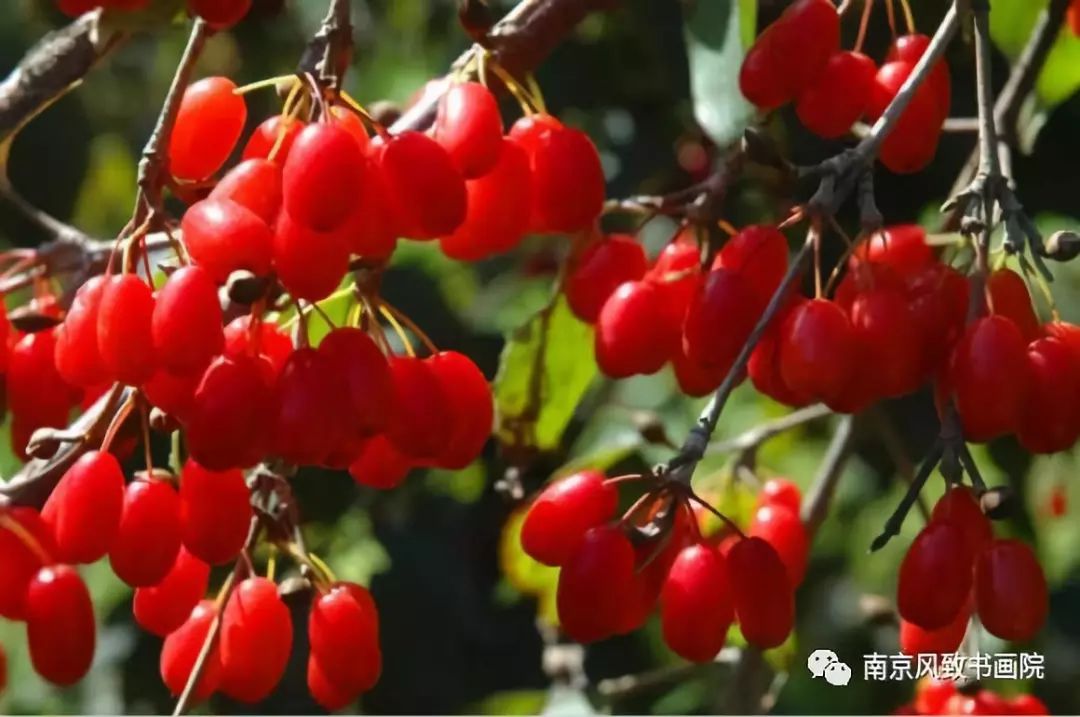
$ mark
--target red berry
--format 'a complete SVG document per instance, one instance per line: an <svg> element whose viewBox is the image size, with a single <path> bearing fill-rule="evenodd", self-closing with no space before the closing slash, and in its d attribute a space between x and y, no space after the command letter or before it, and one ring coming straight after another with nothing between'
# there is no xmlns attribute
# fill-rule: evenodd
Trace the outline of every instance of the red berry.
<svg viewBox="0 0 1080 717"><path fill-rule="evenodd" d="M926 84L919 88L892 130L882 143L879 152L879 158L888 169L899 174L916 172L926 167L935 155L943 119L934 90ZM887 62L878 69L866 116L873 121L877 120L894 98L914 67L914 63L898 60Z"/></svg>
<svg viewBox="0 0 1080 717"><path fill-rule="evenodd" d="M220 644L220 655L222 666L222 691L233 699L250 704L259 702L267 697L284 675L293 642L292 622L289 610L279 596L277 586L270 580L260 577L252 577L242 581L236 586L223 611Z"/></svg>
<svg viewBox="0 0 1080 717"><path fill-rule="evenodd" d="M947 702L957 693L957 682L951 679L943 679L939 680L932 677L925 677L917 682L915 692L915 698L913 703L918 714L929 715L947 714L944 710Z"/></svg>
<svg viewBox="0 0 1080 717"><path fill-rule="evenodd" d="M635 594L635 553L630 541L618 525L600 525L588 530L560 571L557 590L557 609L562 630L577 642L588 643L607 637L619 631L624 611L633 607L627 600L627 596Z"/></svg>
<svg viewBox="0 0 1080 717"><path fill-rule="evenodd" d="M185 547L181 546L169 571L163 579L155 585L137 588L134 595L133 610L135 620L140 627L159 637L165 637L182 625L206 592L209 580L210 568L205 562L193 556Z"/></svg>
<svg viewBox="0 0 1080 717"><path fill-rule="evenodd" d="M1028 373L1026 345L1020 331L1012 321L1002 316L989 316L977 320L969 326L952 353L948 379L954 393L956 407L964 429L964 435L969 441L981 442L1014 431L1022 414L1027 394Z"/></svg>
<svg viewBox="0 0 1080 717"><path fill-rule="evenodd" d="M1035 636L1044 624L1048 610L1048 591L1045 577L1036 557L1029 546L1016 540L998 539L979 555L975 568L975 597L980 620L990 633L1007 641L1026 641Z"/></svg>
<svg viewBox="0 0 1080 717"><path fill-rule="evenodd" d="M301 120L290 117L284 117L279 114L270 117L258 125L250 137L242 153L242 160L257 159L269 159L273 149L280 139L278 150L273 159L279 166L283 164L297 136L307 124Z"/></svg>
<svg viewBox="0 0 1080 717"><path fill-rule="evenodd" d="M244 161L232 168L218 183L207 197L212 200L230 200L248 209L269 225L275 221L282 204L282 172L279 165L266 159L252 158Z"/></svg>
<svg viewBox="0 0 1080 717"><path fill-rule="evenodd" d="M794 621L794 597L787 570L776 551L768 542L758 537L747 537L736 541L731 547L727 557L736 614L742 633L749 643L762 649L775 647L784 642L791 631Z"/></svg>
<svg viewBox="0 0 1080 717"><path fill-rule="evenodd" d="M294 219L287 214L282 214L278 219L273 238L273 263L279 279L288 292L295 298L312 302L325 299L338 288L348 270L348 249L340 232L326 232L315 230Z"/></svg>
<svg viewBox="0 0 1080 717"><path fill-rule="evenodd" d="M68 416L78 397L77 390L66 384L56 369L55 358L57 335L55 328L23 335L10 350L6 375L6 396L7 406L15 416L35 428L45 426L60 428L66 426Z"/></svg>
<svg viewBox="0 0 1080 717"><path fill-rule="evenodd" d="M272 376L277 377L293 350L292 342L286 333L273 322L260 319L253 319L249 314L232 320L224 329L225 339L224 354L232 359L244 356L261 356L272 368Z"/></svg>
<svg viewBox="0 0 1080 717"><path fill-rule="evenodd" d="M220 169L232 152L243 130L248 114L243 96L233 93L237 86L226 77L208 77L191 84L185 91L179 107L170 139L168 155L169 169L173 176L183 180L202 181Z"/></svg>
<svg viewBox="0 0 1080 717"><path fill-rule="evenodd" d="M876 267L888 267L901 279L908 279L926 270L934 260L933 251L927 243L925 230L917 225L893 225L873 234L866 240L858 244L848 263L849 271L856 271L860 264L867 263Z"/></svg>
<svg viewBox="0 0 1080 717"><path fill-rule="evenodd" d="M448 152L455 165L466 179L473 179L484 175L494 167L501 151L503 126L497 103L493 95L484 85L474 82L452 84L440 100L433 128L433 136Z"/></svg>
<svg viewBox="0 0 1080 717"><path fill-rule="evenodd" d="M797 587L802 581L806 570L809 552L809 537L803 524L799 518L799 513L781 505L767 504L757 508L750 526L749 534L763 539L775 549L787 569L791 587Z"/></svg>
<svg viewBox="0 0 1080 717"><path fill-rule="evenodd" d="M850 321L836 304L823 299L814 299L796 307L789 315L780 330L779 349L781 379L792 391L819 399L827 403L842 397L850 382L856 359L856 337Z"/></svg>
<svg viewBox="0 0 1080 717"><path fill-rule="evenodd" d="M108 372L102 362L97 343L97 331L100 301L107 279L103 275L90 278L77 292L64 321L55 331L55 362L57 371L64 381L74 386L87 387L98 385L108 380ZM3 349L6 354L6 340Z"/></svg>
<svg viewBox="0 0 1080 717"><path fill-rule="evenodd" d="M796 109L800 121L812 132L824 138L842 137L863 114L869 102L877 69L872 59L861 53L852 51L841 51L833 54L826 63L821 72L799 96Z"/></svg>
<svg viewBox="0 0 1080 717"><path fill-rule="evenodd" d="M300 465L319 465L335 447L341 434L342 409L346 404L333 369L334 364L323 354L312 348L302 348L293 352L279 376L276 390L277 404L274 415L271 443L273 452L289 463Z"/></svg>
<svg viewBox="0 0 1080 717"><path fill-rule="evenodd" d="M464 179L446 150L427 135L413 131L405 131L393 137L379 147L379 158L386 182L389 198L402 235L414 239L431 239L454 233L465 220L467 208L466 189Z"/></svg>
<svg viewBox="0 0 1080 717"><path fill-rule="evenodd" d="M860 361L876 396L890 397L899 396L915 390L922 379L923 335L912 314L905 292L887 285L881 286L857 295L850 310L851 325L859 348Z"/></svg>
<svg viewBox="0 0 1080 717"><path fill-rule="evenodd" d="M26 588L33 577L44 564L51 561L55 546L48 527L35 509L24 507L5 508L0 514L0 573L0 615L11 620L24 620ZM23 532L30 536L31 541L24 541Z"/></svg>
<svg viewBox="0 0 1080 717"><path fill-rule="evenodd" d="M970 291L967 278L951 267L943 264L932 264L924 270L913 275L908 279L906 287L914 323L921 328L923 353L922 364L924 374L934 372L946 363L955 343L964 332Z"/></svg>
<svg viewBox="0 0 1080 717"><path fill-rule="evenodd" d="M317 660L312 655L308 657L306 677L309 692L314 701L326 710L332 712L340 710L356 700L360 693L340 687L328 678Z"/></svg>
<svg viewBox="0 0 1080 717"><path fill-rule="evenodd" d="M445 417L450 415L450 404L440 378L428 360L399 356L391 358L389 362L395 394L395 400L386 436L404 455L421 460L434 460L449 448L449 434L444 423Z"/></svg>
<svg viewBox="0 0 1080 717"><path fill-rule="evenodd" d="M413 460L404 454L383 435L376 435L364 442L359 453L348 467L349 473L358 484L384 490L395 488L406 478L413 465Z"/></svg>
<svg viewBox="0 0 1080 717"><path fill-rule="evenodd" d="M1040 323L1035 313L1027 286L1023 278L1012 270L1005 268L994 272L987 278L987 289L992 314L1004 316L1014 322L1026 341L1031 342L1041 337L1043 333Z"/></svg>
<svg viewBox="0 0 1080 717"><path fill-rule="evenodd" d="M121 382L136 386L151 377L156 367L156 359L151 325L155 306L155 300L150 286L141 278L132 273L108 278L103 289L98 314L98 347L102 362L108 372Z"/></svg>
<svg viewBox="0 0 1080 717"><path fill-rule="evenodd" d="M70 17L77 17L98 7L102 0L58 0L57 3L58 8L61 12Z"/></svg>
<svg viewBox="0 0 1080 717"><path fill-rule="evenodd" d="M222 470L254 465L266 454L267 432L271 424L275 402L270 365L258 358L243 355L234 357L221 356L214 360L203 374L184 424L188 449L194 459L211 470Z"/></svg>
<svg viewBox="0 0 1080 717"><path fill-rule="evenodd" d="M727 372L727 368L723 366L704 366L687 356L684 350L680 350L671 359L672 365L680 390L685 394L690 396L699 397L713 393L722 381Z"/></svg>
<svg viewBox="0 0 1080 717"><path fill-rule="evenodd" d="M756 295L764 308L780 285L788 267L788 246L785 236L775 227L764 225L753 225L745 228L730 238L719 251L713 264L713 269L721 268L738 273Z"/></svg>
<svg viewBox="0 0 1080 717"><path fill-rule="evenodd" d="M181 534L184 547L199 559L212 565L226 564L237 556L245 543L252 517L251 498L241 470L231 470L217 472L211 471L192 460L188 460L183 467L179 494Z"/></svg>
<svg viewBox="0 0 1080 717"><path fill-rule="evenodd" d="M566 564L573 556L578 545L588 530L600 525L613 517L618 504L618 492L614 485L606 483L604 475L598 471L586 470L559 479L544 489L530 506L522 526L521 539L523 550L536 560L547 565L558 566Z"/></svg>
<svg viewBox="0 0 1080 717"><path fill-rule="evenodd" d="M359 114L350 107L342 105L331 105L330 110L334 123L346 130L354 139L363 152L367 153L370 146L370 138L365 125Z"/></svg>
<svg viewBox="0 0 1080 717"><path fill-rule="evenodd" d="M239 22L251 8L252 0L187 0L188 9L191 14L202 18L217 30L225 29Z"/></svg>
<svg viewBox="0 0 1080 717"><path fill-rule="evenodd" d="M1080 413L1075 398L1080 392L1080 368L1072 352L1063 342L1055 338L1049 337L1036 340L1029 344L1027 351L1028 389L1023 411L1018 424L1017 437L1024 448L1033 453L1052 453L1065 450L1072 446L1080 435Z"/></svg>
<svg viewBox="0 0 1080 717"><path fill-rule="evenodd" d="M668 321L664 292L655 281L627 281L620 285L604 304L597 319L594 350L600 369L610 377L621 378L636 374L651 374L659 370L679 349L679 325Z"/></svg>
<svg viewBox="0 0 1080 717"><path fill-rule="evenodd" d="M970 618L970 609L962 609L956 616L953 621L941 628L934 630L926 630L915 624L902 619L900 620L899 637L900 651L905 654L913 656L921 654L947 654L956 652L959 648L967 631Z"/></svg>
<svg viewBox="0 0 1080 717"><path fill-rule="evenodd" d="M160 672L163 681L173 696L179 696L183 691L218 611L213 601L203 600L197 604L183 624L165 638L160 657ZM205 700L218 689L223 674L219 647L216 643L209 653L198 681L192 693L192 701L199 702Z"/></svg>
<svg viewBox="0 0 1080 717"><path fill-rule="evenodd" d="M109 452L89 451L77 460L65 473L42 509L42 518L51 531L56 543L56 558L60 563L93 563L107 554L117 533L124 502L124 477L117 459Z"/></svg>
<svg viewBox="0 0 1080 717"><path fill-rule="evenodd" d="M931 71L926 83L932 93L940 116L943 120L948 117L950 111L951 97L951 77L947 63L940 59ZM913 65L917 63L930 44L930 37L920 34L897 36L891 46L886 57L886 62L897 60L903 61Z"/></svg>
<svg viewBox="0 0 1080 717"><path fill-rule="evenodd" d="M61 686L72 685L86 675L91 665L95 647L95 623L91 599L83 580L74 569L66 565L57 565L42 568L29 583L26 594L26 618L28 646L34 670L42 677L52 683Z"/></svg>
<svg viewBox="0 0 1080 717"><path fill-rule="evenodd" d="M664 642L675 652L686 659L697 662L707 662L715 658L724 644L728 630L735 617L731 586L725 559L715 549L699 544L687 547L679 552L667 575L660 597L661 622Z"/></svg>
<svg viewBox="0 0 1080 717"><path fill-rule="evenodd" d="M448 435L445 449L436 457L435 462L438 466L453 470L463 469L478 458L494 427L494 402L488 381L478 367L466 355L453 351L441 351L428 359L432 370L440 381L449 411L445 418Z"/></svg>
<svg viewBox="0 0 1080 717"><path fill-rule="evenodd" d="M964 606L971 588L973 556L962 529L951 522L930 522L918 535L905 556L900 568L897 593L897 608L903 618L927 630L940 629L951 623Z"/></svg>
<svg viewBox="0 0 1080 717"><path fill-rule="evenodd" d="M956 485L949 488L937 502L932 510L931 521L952 523L961 530L972 556L978 555L980 551L993 541L993 529L989 520L983 513L970 488L960 485Z"/></svg>
<svg viewBox="0 0 1080 717"><path fill-rule="evenodd" d="M1025 715L1046 715L1050 714L1045 704L1035 696L1030 694L1020 694L1007 701L1012 714ZM1077 11L1072 13L1073 20L1071 21L1071 25L1074 35L1080 35L1080 19L1074 19L1080 17L1080 4L1073 2L1069 8Z"/></svg>
<svg viewBox="0 0 1080 717"><path fill-rule="evenodd" d="M115 539L109 554L111 567L117 576L129 585L137 587L154 585L162 581L175 563L181 544L180 500L175 489L167 481L152 478L132 481L126 488L122 513Z"/></svg>
<svg viewBox="0 0 1080 717"><path fill-rule="evenodd" d="M141 386L141 391L143 395L152 406L181 421L186 420L194 401L194 394L201 380L201 373L196 373L185 375L176 375L160 368L152 377Z"/></svg>
<svg viewBox="0 0 1080 717"><path fill-rule="evenodd" d="M167 370L176 374L187 375L203 371L213 357L220 353L223 347L223 317L216 286L209 272L199 266L186 266L173 273L158 294L152 317L152 333L154 349L159 363Z"/></svg>
<svg viewBox="0 0 1080 717"><path fill-rule="evenodd" d="M375 685L381 673L381 653L379 645L378 614L368 592L361 586L349 583L338 583L316 597L308 619L308 636L311 649L311 659L317 661L322 673L338 694L350 696L349 701Z"/></svg>
<svg viewBox="0 0 1080 717"><path fill-rule="evenodd" d="M798 516L801 510L802 494L797 484L786 478L778 477L767 480L763 485L758 495L758 506L771 505L786 508L793 515Z"/></svg>
<svg viewBox="0 0 1080 717"><path fill-rule="evenodd" d="M292 221L309 229L324 232L335 230L344 223L355 204L357 194L363 187L367 162L359 145L351 134L339 125L331 123L318 123L305 126L297 136L284 163L283 170L283 189L284 207Z"/></svg>
<svg viewBox="0 0 1080 717"><path fill-rule="evenodd" d="M519 244L527 229L531 202L531 175L527 156L522 148L510 141L502 141L496 164L484 176L466 181L467 207L464 221L452 233L440 237L440 247L448 257L465 261L473 261L509 251Z"/></svg>
<svg viewBox="0 0 1080 717"><path fill-rule="evenodd" d="M702 366L724 368L731 366L753 329L765 305L741 272L718 267L709 272L698 290L693 296L686 313L683 327L682 348L688 358Z"/></svg>
<svg viewBox="0 0 1080 717"><path fill-rule="evenodd" d="M238 270L247 270L259 276L266 276L270 271L272 248L272 235L269 227L258 215L233 201L214 199L206 199L193 205L185 212L181 224L184 243L193 261L207 269L218 283L224 283L231 272Z"/></svg>
<svg viewBox="0 0 1080 717"><path fill-rule="evenodd" d="M585 133L565 126L552 116L540 114L521 118L513 126L509 135L511 140L519 144L528 154L532 173L532 207L531 222L533 231L545 233L571 233L587 229L600 214L605 196L605 178L596 147Z"/></svg>
<svg viewBox="0 0 1080 717"><path fill-rule="evenodd" d="M386 181L382 167L377 162L369 161L364 187L352 212L337 234L351 253L371 259L388 259L395 249L398 237L397 221L390 203Z"/></svg>
<svg viewBox="0 0 1080 717"><path fill-rule="evenodd" d="M588 323L595 322L604 304L620 284L641 279L649 268L644 249L631 235L614 234L590 245L576 260L568 277L565 291L570 308L578 318Z"/></svg>
<svg viewBox="0 0 1080 717"><path fill-rule="evenodd" d="M337 383L336 390L345 392L351 411L347 425L360 436L369 436L380 432L386 428L388 421L387 407L393 404L394 398L393 385L388 361L370 336L362 330L354 328L339 328L330 332L319 345L319 353L325 356L329 362L329 370Z"/></svg>

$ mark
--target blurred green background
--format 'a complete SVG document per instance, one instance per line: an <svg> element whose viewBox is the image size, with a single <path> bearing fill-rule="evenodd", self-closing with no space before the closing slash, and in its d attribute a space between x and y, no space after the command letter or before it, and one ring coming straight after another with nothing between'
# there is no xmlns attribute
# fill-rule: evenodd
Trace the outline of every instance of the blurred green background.
<svg viewBox="0 0 1080 717"><path fill-rule="evenodd" d="M640 633L588 647L579 671L574 649L559 651L547 626L552 574L524 561L506 525L516 507L494 488L512 462L530 493L570 460L631 473L672 457L658 433L680 443L703 403L679 396L671 372L614 383L595 375L589 331L559 308L553 320L548 362L562 373L547 385L544 450L486 451L483 459L462 472L416 471L402 488L385 494L358 487L344 474L306 470L295 479L311 547L341 576L370 585L380 606L385 667L382 681L360 704L364 711L379 713L706 713L744 711L759 682L773 687L776 713L888 713L910 697L912 684L862 682L861 654L897 651L895 626L876 606L893 595L897 565L922 519L913 512L902 536L871 557L866 549L902 492L895 466L918 459L937 431L929 395L893 401L856 420L855 448L827 520L814 542L811 568L798 596L798 638L766 659L689 668L663 648L655 621ZM601 149L611 196L674 190L704 176L713 150L695 121L692 87L714 138L748 120L732 93L732 78L755 12L754 2L626 0L618 12L590 17L536 74L552 111L588 131ZM70 94L32 123L14 143L10 171L13 182L34 204L98 237L115 236L131 214L136 158L153 124L186 36L185 26L175 22L138 34ZM510 256L471 265L449 262L432 245L402 244L383 285L388 300L412 316L440 346L465 351L494 379L506 339L546 303L565 239L532 237ZM1010 440L975 449L987 481L1012 485L1021 496L1022 514L997 528L1034 541L1052 584L1052 612L1047 628L1029 648L1046 654L1046 679L1030 687L1058 713L1080 712L1080 527L1076 453L1031 460ZM100 563L85 570L102 625L94 671L78 687L60 691L42 683L28 666L22 625L0 624L11 675L0 713L167 713L173 704L156 674L160 641L133 627L130 592ZM362 101L405 101L468 46L450 0L352 0L357 53L345 87ZM1080 102L1074 94L1080 68L1075 45L1064 40L1024 122L1033 153L1014 156L1020 198L1046 231L1080 222ZM259 0L247 21L210 41L197 73L229 75L240 84L290 72L326 9L326 0ZM912 177L878 173L877 200L888 222L936 221L936 212L975 140L970 134L945 135L933 167ZM757 459L761 476L783 474L808 487L831 434L830 418L770 442ZM0 1L0 72L6 73L38 37L65 21L46 0ZM769 171L751 170L731 191L726 214L734 225L779 219L794 199ZM804 164L824 158L841 146L811 138L788 108L771 117L767 127L789 158ZM994 0L995 38L1007 54L1016 55L1043 1ZM253 709L214 700L199 711L293 713L310 711L300 659L271 700ZM732 435L785 410L744 387L735 393L717 435ZM970 36L962 36L947 53L953 75L954 117L975 114ZM842 693L807 675L804 657L815 648L830 648L854 666L856 678ZM700 466L698 485L737 515L747 490L731 483L726 457L716 456ZM1054 293L1063 317L1080 322L1080 269L1057 265ZM0 245L33 247L43 237L0 204ZM891 36L882 8L872 16L867 48L879 60ZM920 29L930 33L945 10L942 0L916 0L912 5ZM268 91L249 96L252 123L278 110L275 97ZM675 228L658 219L642 233L654 253ZM776 17L786 2L760 0L758 26ZM604 680L643 672L650 678L629 691ZM1053 491L1064 491L1068 511L1053 517L1047 508ZM4 426L1 473L15 472ZM998 87L1009 69L1002 53L994 66ZM992 652L1007 649L984 634L978 648ZM858 22L849 17L843 28L850 47ZM527 345L510 353L519 372ZM935 478L926 499L942 490ZM1025 687L1002 682L1003 692Z"/></svg>

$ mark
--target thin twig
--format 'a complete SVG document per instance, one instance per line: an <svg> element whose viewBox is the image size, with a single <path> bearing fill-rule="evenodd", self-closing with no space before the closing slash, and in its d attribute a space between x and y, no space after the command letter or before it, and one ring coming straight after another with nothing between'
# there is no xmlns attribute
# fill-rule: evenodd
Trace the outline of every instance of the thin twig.
<svg viewBox="0 0 1080 717"><path fill-rule="evenodd" d="M837 424L831 441L814 480L801 508L801 518L809 534L813 535L825 518L837 484L843 472L852 444L854 420L854 415L844 415Z"/></svg>
<svg viewBox="0 0 1080 717"><path fill-rule="evenodd" d="M918 473L899 504L887 521L881 534L875 538L871 545L870 550L874 552L885 546L893 537L899 533L906 516L917 499L923 487L942 457L944 446L940 439L935 442L925 458Z"/></svg>
<svg viewBox="0 0 1080 717"><path fill-rule="evenodd" d="M737 452L744 452L755 448L774 437L783 433L832 414L832 410L823 404L814 404L796 410L777 419L756 426L732 438L711 443L706 450L707 455Z"/></svg>

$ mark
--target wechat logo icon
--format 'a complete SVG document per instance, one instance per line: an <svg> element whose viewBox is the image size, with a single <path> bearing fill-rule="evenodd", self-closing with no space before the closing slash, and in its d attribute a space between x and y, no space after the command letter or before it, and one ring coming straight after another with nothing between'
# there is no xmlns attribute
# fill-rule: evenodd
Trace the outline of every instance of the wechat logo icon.
<svg viewBox="0 0 1080 717"><path fill-rule="evenodd" d="M846 664L840 661L836 653L830 650L820 649L810 654L807 661L807 666L813 678L824 678L831 686L846 686L850 681L852 673L851 668Z"/></svg>

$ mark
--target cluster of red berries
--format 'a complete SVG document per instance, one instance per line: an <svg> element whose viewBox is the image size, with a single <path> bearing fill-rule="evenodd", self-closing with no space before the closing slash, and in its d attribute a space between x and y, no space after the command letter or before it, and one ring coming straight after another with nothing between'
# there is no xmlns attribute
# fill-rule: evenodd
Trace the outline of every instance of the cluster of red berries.
<svg viewBox="0 0 1080 717"><path fill-rule="evenodd" d="M1020 694L1007 698L987 688L980 688L976 690L960 688L954 680L941 680L928 677L919 680L916 684L914 700L893 711L893 715L1045 715L1050 714L1042 701L1030 694Z"/></svg>
<svg viewBox="0 0 1080 717"><path fill-rule="evenodd" d="M970 490L963 486L952 486L935 506L930 521L911 545L901 565L898 581L897 604L901 619L901 647L907 654L955 652L963 639L973 610L990 633L1010 642L1031 639L1041 628L1048 614L1048 592L1045 578L1037 559L1030 547L1016 540L994 538L992 527Z"/></svg>
<svg viewBox="0 0 1080 717"><path fill-rule="evenodd" d="M772 24L764 30L747 53L740 72L740 87L744 96L761 109L771 110L794 100L799 120L812 132L828 139L844 136L861 116L875 122L898 92L929 45L929 38L918 33L896 37L880 67L859 50L840 50L840 16L830 0L797 0ZM934 156L942 127L950 109L951 80L947 64L939 61L881 147L879 157L884 165L896 173L911 173L926 167Z"/></svg>
<svg viewBox="0 0 1080 717"><path fill-rule="evenodd" d="M591 642L638 629L658 608L665 643L684 659L708 662L723 648L730 626L737 622L747 642L762 648L776 647L787 638L794 621L794 591L805 571L809 542L798 516L799 489L786 480L769 481L748 533L733 532L704 538L695 513L682 499L656 500L641 517L614 520L619 499L616 480L608 480L598 471L583 471L557 480L540 493L531 505L522 526L521 541L526 553L541 563L560 568L556 600L561 629L578 642ZM640 520L667 525L659 537L644 539L631 529Z"/></svg>
<svg viewBox="0 0 1080 717"><path fill-rule="evenodd" d="M188 12L195 17L200 17L216 29L227 28L239 22L251 8L252 0L186 0ZM58 0L58 6L61 12L71 17L76 17L100 7L105 9L125 12L142 10L150 5L151 0Z"/></svg>

